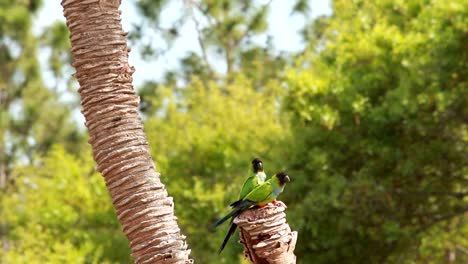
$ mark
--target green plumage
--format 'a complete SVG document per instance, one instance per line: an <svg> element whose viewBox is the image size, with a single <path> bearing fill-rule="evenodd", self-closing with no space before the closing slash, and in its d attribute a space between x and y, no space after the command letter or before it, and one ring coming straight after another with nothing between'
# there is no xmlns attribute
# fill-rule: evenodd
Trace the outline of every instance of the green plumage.
<svg viewBox="0 0 468 264"><path fill-rule="evenodd" d="M229 230L218 252L219 253L223 250L229 239L234 232L237 226L233 223L233 219L246 210L254 206L263 206L275 200L280 193L284 190L284 187L290 180L289 176L283 172L281 172L276 174L271 178L265 182L257 186L243 198L231 204L232 210L226 215L214 223L213 226L215 228L220 225L224 222L231 218L231 225Z"/></svg>
<svg viewBox="0 0 468 264"><path fill-rule="evenodd" d="M280 186L278 181L276 177L274 177L265 182L265 183L258 186L253 190L245 196L244 200L250 201L259 206L263 206L271 202L276 199L277 196L283 191L283 187Z"/></svg>
<svg viewBox="0 0 468 264"><path fill-rule="evenodd" d="M256 187L264 182L266 178L266 175L263 170L263 162L258 157L251 162L252 164L252 168L249 176L245 181L239 194L239 200L242 199Z"/></svg>

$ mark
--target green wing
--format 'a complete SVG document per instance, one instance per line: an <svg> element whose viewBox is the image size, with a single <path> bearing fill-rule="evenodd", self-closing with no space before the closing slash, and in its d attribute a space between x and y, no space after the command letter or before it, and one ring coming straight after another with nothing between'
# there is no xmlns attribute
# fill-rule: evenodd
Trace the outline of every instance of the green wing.
<svg viewBox="0 0 468 264"><path fill-rule="evenodd" d="M245 196L244 200L249 200L254 202L257 204L261 203L261 204L270 198L273 194L273 187L271 181L266 181L266 182L258 186Z"/></svg>
<svg viewBox="0 0 468 264"><path fill-rule="evenodd" d="M244 183L239 195L239 200L242 199L248 194L255 188L260 184L258 177L255 176L255 175L251 175L253 176L248 177Z"/></svg>

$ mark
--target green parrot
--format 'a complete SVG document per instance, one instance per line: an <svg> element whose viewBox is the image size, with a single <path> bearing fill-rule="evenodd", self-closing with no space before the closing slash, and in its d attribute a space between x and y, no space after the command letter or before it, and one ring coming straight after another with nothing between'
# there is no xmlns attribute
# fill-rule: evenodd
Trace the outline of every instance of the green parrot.
<svg viewBox="0 0 468 264"><path fill-rule="evenodd" d="M254 206L258 206L262 207L266 205L271 202L276 202L277 197L284 189L286 183L290 182L290 177L284 172L279 172L262 184L261 184L256 187L243 198L231 204L232 210L226 215L214 223L212 227L215 228L223 223L231 217L231 225L229 230L219 250L218 251L218 255L223 250L229 239L232 235L237 227L237 225L233 223L234 218L236 217L246 210Z"/></svg>
<svg viewBox="0 0 468 264"><path fill-rule="evenodd" d="M260 184L264 183L266 176L263 169L263 163L261 159L257 158L256 158L251 162L252 164L252 173L245 181L239 194L239 200L242 199L256 187Z"/></svg>

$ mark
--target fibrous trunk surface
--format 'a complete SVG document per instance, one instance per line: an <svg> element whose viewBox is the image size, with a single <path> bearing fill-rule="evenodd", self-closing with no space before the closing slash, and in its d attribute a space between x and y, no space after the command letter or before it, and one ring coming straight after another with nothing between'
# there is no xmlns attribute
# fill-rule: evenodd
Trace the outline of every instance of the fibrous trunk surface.
<svg viewBox="0 0 468 264"><path fill-rule="evenodd" d="M238 225L240 234L241 242L244 247L244 254L253 264L296 264L296 258L294 251L297 239L297 232L291 230L286 220L286 216L285 212L286 206L282 203L279 205L270 204L262 208L247 210L234 219L234 223Z"/></svg>
<svg viewBox="0 0 468 264"><path fill-rule="evenodd" d="M75 76L79 83L82 107L90 137L89 142L92 146L94 158L97 163L97 170L102 173L124 232L129 240L135 263L191 263L185 237L181 234L175 217L173 200L168 195L155 170L138 110L139 100L132 86L133 67L129 67L127 40L120 22L120 0L63 0L62 4L70 33L70 37L74 61L73 65L76 69Z"/></svg>

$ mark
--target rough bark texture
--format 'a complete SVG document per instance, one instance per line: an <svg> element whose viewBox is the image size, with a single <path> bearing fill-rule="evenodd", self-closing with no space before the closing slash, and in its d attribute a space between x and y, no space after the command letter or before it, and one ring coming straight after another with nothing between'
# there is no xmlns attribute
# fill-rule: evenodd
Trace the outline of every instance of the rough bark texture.
<svg viewBox="0 0 468 264"><path fill-rule="evenodd" d="M98 165L96 169L102 173L124 232L129 239L135 263L191 263L185 237L181 234L175 217L173 200L168 195L155 170L155 166L151 158L138 109L139 99L136 95L132 85L132 75L135 69L129 66L127 40L120 22L120 0L63 0L62 4L69 29L76 77L80 85L81 104L90 136L89 142L92 146L94 158Z"/></svg>
<svg viewBox="0 0 468 264"><path fill-rule="evenodd" d="M234 221L239 227L241 242L244 246L244 254L253 264L296 264L296 258L294 251L297 239L297 231L292 232L286 221L286 215L284 212L286 207L284 204L278 205L269 204L265 207L256 209L247 210L237 217Z"/></svg>

